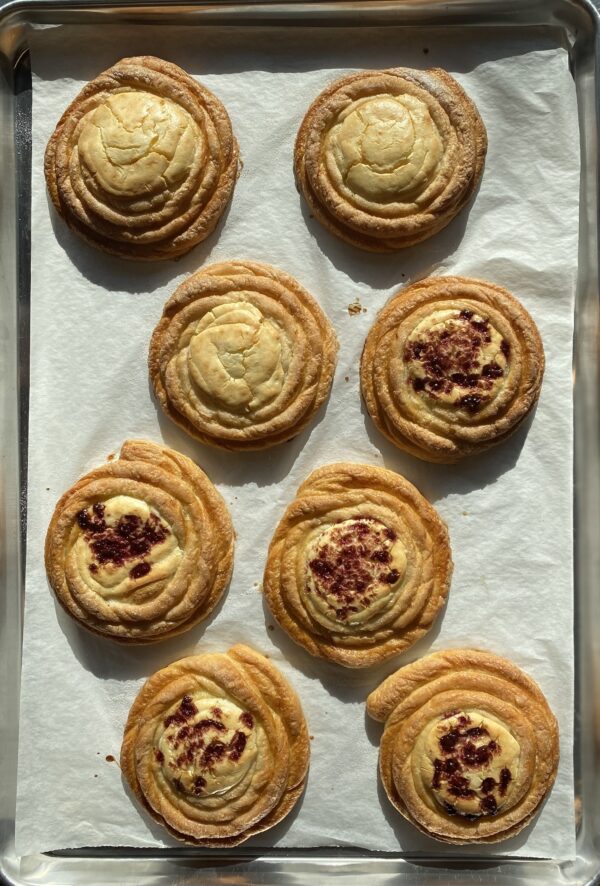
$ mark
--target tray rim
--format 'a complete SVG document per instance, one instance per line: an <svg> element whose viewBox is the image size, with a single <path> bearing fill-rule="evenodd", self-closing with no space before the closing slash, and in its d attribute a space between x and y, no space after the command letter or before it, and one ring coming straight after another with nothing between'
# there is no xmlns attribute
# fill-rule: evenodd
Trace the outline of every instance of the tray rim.
<svg viewBox="0 0 600 886"><path fill-rule="evenodd" d="M0 90L12 87L27 48L27 30L33 24L111 23L111 14L134 25L169 20L169 24L224 25L353 26L389 24L414 27L449 25L456 27L524 27L537 24L561 29L568 41L573 72L577 85L582 149L580 266L576 302L574 364L575 423L574 484L575 510L576 724L579 739L575 762L581 785L583 825L578 834L578 860L570 863L517 858L491 862L484 856L463 861L440 854L424 868L414 865L427 859L419 854L374 853L361 850L274 850L271 855L259 857L247 848L230 855L188 849L164 850L123 849L73 850L28 857L23 865L11 849L10 832L14 820L0 818L0 883L136 883L142 863L147 883L178 882L183 870L210 872L211 882L268 883L301 883L308 874L328 883L331 876L367 877L373 886L395 882L482 882L479 872L492 866L496 883L548 883L552 881L577 884L600 884L600 803L586 802L591 786L582 769L596 751L596 766L600 755L591 712L585 724L581 700L594 687L600 688L600 646L593 639L592 627L600 611L591 598L594 570L598 575L599 554L583 537L598 523L600 491L600 435L589 418L599 414L600 384L598 378L598 106L600 15L590 0L409 0L217 0L193 3L123 0L0 0ZM5 199L0 216L0 300L16 338L5 346L4 359L12 358L0 396L0 413L5 431L0 440L0 464L3 468L0 514L0 587L3 591L0 630L0 680L5 674L13 689L0 690L0 703L18 716L18 680L22 626L24 514L20 506L18 474L27 468L19 457L26 426L27 373L20 373L19 340L27 344L28 316L21 294L28 283L26 263L27 241L4 223L10 217ZM0 149L0 162L9 161L8 197L13 197L19 223L24 224L14 138L19 122L14 92L0 100L0 112L10 106L13 141ZM16 759L16 742L0 762L0 774L7 774L7 761ZM593 768L591 782L599 795L600 772ZM5 724L0 724L0 736L5 737ZM217 859L228 867L215 867ZM14 262L9 268L11 245Z"/></svg>

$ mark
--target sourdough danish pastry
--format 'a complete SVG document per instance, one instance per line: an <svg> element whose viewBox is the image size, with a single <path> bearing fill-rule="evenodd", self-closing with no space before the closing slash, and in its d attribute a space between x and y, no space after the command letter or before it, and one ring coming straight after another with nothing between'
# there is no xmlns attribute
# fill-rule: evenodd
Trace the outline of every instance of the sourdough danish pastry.
<svg viewBox="0 0 600 886"><path fill-rule="evenodd" d="M464 207L481 179L487 146L486 130L476 107L456 81L440 68L424 71L396 68L378 71L365 71L340 78L320 93L307 111L296 138L294 161L297 183L317 219L336 236L362 249L379 252L392 251L418 243L444 228Z"/></svg>
<svg viewBox="0 0 600 886"><path fill-rule="evenodd" d="M310 422L330 391L336 361L337 341L332 326L314 298L288 275L271 266L252 262L236 261L210 265L182 283L168 301L150 342L149 370L156 397L167 415L188 433L202 442L227 449L248 450L270 447L294 437Z"/></svg>
<svg viewBox="0 0 600 886"><path fill-rule="evenodd" d="M511 662L487 652L470 649L455 649L433 654L404 667L386 679L367 699L368 714L385 724L380 751L380 774L390 802L409 820L428 835L449 843L491 843L513 837L532 820L553 784L559 763L558 724L537 684Z"/></svg>
<svg viewBox="0 0 600 886"><path fill-rule="evenodd" d="M211 234L231 197L238 172L238 148L226 110L216 96L175 65L150 56L123 59L86 85L62 116L46 149L45 172L49 192L56 210L76 233L103 250L126 258L152 260L176 258Z"/></svg>
<svg viewBox="0 0 600 886"><path fill-rule="evenodd" d="M233 528L224 501L208 478L190 459L170 449L146 441L132 440L124 442L119 458L88 473L63 495L56 506L46 537L45 556L48 578L57 598L70 615L88 629L122 642L140 643L159 640L178 634L206 618L219 600L230 578L233 559Z"/></svg>
<svg viewBox="0 0 600 886"><path fill-rule="evenodd" d="M399 291L380 312L366 339L361 362L361 389L369 414L378 428L393 444L427 461L451 463L500 443L518 428L538 400L544 369L543 345L535 323L521 304L502 287L480 280L451 276L427 278Z"/></svg>
<svg viewBox="0 0 600 886"><path fill-rule="evenodd" d="M348 667L365 667L404 651L430 629L447 596L452 568L451 554L446 527L434 509L407 480L389 470L360 464L341 463L325 466L314 471L301 486L277 527L269 549L262 589L273 615L286 632L309 652Z"/></svg>
<svg viewBox="0 0 600 886"><path fill-rule="evenodd" d="M269 660L246 646L236 645L223 654L205 654L184 658L155 673L142 688L129 712L121 753L121 769L134 794L152 816L177 838L208 847L234 846L278 823L290 812L303 791L308 768L309 744L306 723L298 700L291 687Z"/></svg>

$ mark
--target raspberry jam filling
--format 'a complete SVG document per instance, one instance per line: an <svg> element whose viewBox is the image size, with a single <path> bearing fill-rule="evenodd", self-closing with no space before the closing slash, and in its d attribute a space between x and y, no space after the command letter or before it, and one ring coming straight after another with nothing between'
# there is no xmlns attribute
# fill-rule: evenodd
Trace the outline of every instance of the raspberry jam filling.
<svg viewBox="0 0 600 886"><path fill-rule="evenodd" d="M495 815L505 803L518 769L519 745L505 727L490 717L476 711L456 711L444 714L433 726L429 735L427 751L431 766L430 785L436 799L448 815L460 815L470 818Z"/></svg>
<svg viewBox="0 0 600 886"><path fill-rule="evenodd" d="M415 392L425 394L431 399L456 408L460 408L473 415L479 412L491 399L507 371L510 352L510 345L498 332L487 319L469 310L441 310L419 323L406 342L403 358L408 370L409 382Z"/></svg>
<svg viewBox="0 0 600 886"><path fill-rule="evenodd" d="M154 756L166 777L177 792L197 797L225 793L241 781L254 761L256 754L255 722L252 714L223 699L203 698L185 695L179 704L163 721L164 729L154 750Z"/></svg>
<svg viewBox="0 0 600 886"><path fill-rule="evenodd" d="M398 541L396 532L371 516L346 520L325 528L310 546L308 551L306 592L316 609L342 623L351 622L367 610L386 599L403 577L405 565L402 545Z"/></svg>
<svg viewBox="0 0 600 886"><path fill-rule="evenodd" d="M92 556L89 569L92 574L98 573L98 567L107 565L124 566L128 561L137 560L141 561L131 567L129 574L130 578L137 579L144 577L151 572L151 564L144 560L154 547L164 542L171 533L169 529L156 514L152 513L145 520L135 514L123 514L113 523L108 522L105 504L98 502L90 508L81 510L77 515L77 521L87 543Z"/></svg>

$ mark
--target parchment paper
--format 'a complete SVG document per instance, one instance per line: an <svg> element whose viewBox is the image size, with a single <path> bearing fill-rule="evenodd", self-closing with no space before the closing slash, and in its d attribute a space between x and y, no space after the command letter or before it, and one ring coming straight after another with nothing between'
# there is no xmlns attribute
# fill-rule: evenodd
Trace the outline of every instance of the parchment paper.
<svg viewBox="0 0 600 886"><path fill-rule="evenodd" d="M179 845L142 813L126 791L117 763L126 713L145 678L183 654L245 642L270 655L299 693L313 738L311 767L305 797L279 827L252 840L249 847L355 846L378 850L449 854L456 850L422 836L393 810L378 784L377 759L381 727L366 718L364 701L369 691L400 665L432 650L465 645L482 647L513 659L539 682L560 722L562 757L557 781L536 822L514 840L475 852L565 858L575 854L572 759L573 681L572 618L572 426L571 381L572 315L577 263L579 155L576 97L565 51L541 40L479 34L478 38L392 30L168 30L65 27L38 31L33 40L33 160L30 435L26 606L20 741L17 846L18 854L71 847L118 845L145 847ZM153 52L184 66L217 94L229 109L244 163L231 208L214 236L178 263L136 264L105 256L77 240L49 209L42 170L44 146L63 110L86 82L122 56ZM312 658L287 638L263 607L259 588L269 538L298 485L314 467L339 459L382 464L407 476L436 506L449 526L455 569L448 605L431 634L404 656L365 672L348 671ZM197 460L226 498L237 532L235 571L225 602L209 621L181 637L150 648L124 648L83 631L55 605L43 568L43 540L56 500L79 476L105 460L128 436L163 441ZM244 257L275 264L298 278L321 303L337 329L341 347L331 399L312 427L293 441L261 454L226 454L192 442L156 410L147 382L146 357L150 334L175 286L205 262ZM450 69L476 102L489 132L489 150L482 185L471 207L434 239L393 256L368 255L336 240L311 219L294 186L291 157L296 129L309 103L325 85L348 70L399 65ZM358 356L377 311L401 285L434 272L481 276L506 287L520 298L539 325L548 362L540 402L532 422L501 447L457 466L431 466L399 452L376 432L360 404ZM358 300L364 312L350 315L347 307Z"/></svg>

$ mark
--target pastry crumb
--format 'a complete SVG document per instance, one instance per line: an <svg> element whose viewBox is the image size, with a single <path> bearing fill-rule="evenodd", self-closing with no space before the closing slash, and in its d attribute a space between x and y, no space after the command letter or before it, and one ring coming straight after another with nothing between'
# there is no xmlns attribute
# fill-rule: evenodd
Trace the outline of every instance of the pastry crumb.
<svg viewBox="0 0 600 886"><path fill-rule="evenodd" d="M274 625L270 624L267 626L269 631L274 631L275 629Z"/></svg>
<svg viewBox="0 0 600 886"><path fill-rule="evenodd" d="M311 741L314 740L314 736L312 735L310 735L309 738Z"/></svg>
<svg viewBox="0 0 600 886"><path fill-rule="evenodd" d="M469 512L467 511L463 511L462 514L464 516L468 516L469 514Z"/></svg>
<svg viewBox="0 0 600 886"><path fill-rule="evenodd" d="M347 383L349 380L349 376L345 376L344 379Z"/></svg>
<svg viewBox="0 0 600 886"><path fill-rule="evenodd" d="M111 461L114 460L115 456L115 453L109 453L106 458L107 461Z"/></svg>
<svg viewBox="0 0 600 886"><path fill-rule="evenodd" d="M366 310L362 305L357 297L354 302L348 304L347 308L349 315L354 315L359 314Z"/></svg>

